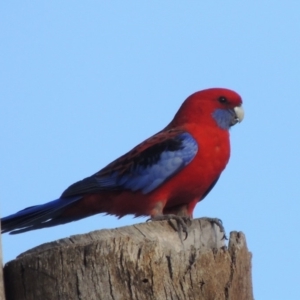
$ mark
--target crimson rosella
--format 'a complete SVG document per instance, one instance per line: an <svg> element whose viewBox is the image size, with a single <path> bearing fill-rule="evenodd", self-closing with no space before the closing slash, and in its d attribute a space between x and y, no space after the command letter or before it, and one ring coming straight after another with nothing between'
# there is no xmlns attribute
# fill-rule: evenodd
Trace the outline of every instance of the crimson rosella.
<svg viewBox="0 0 300 300"><path fill-rule="evenodd" d="M149 216L151 220L156 220L172 218L192 218L195 205L207 195L216 183L229 160L230 154L229 128L243 119L242 99L236 92L222 88L213 88L194 93L186 99L169 125L159 132L134 148L93 175L73 184L64 191L59 199L40 205L32 206L6 217L1 220L2 233L7 232L14 234L62 224L74 221L100 213L115 215L119 217L129 214L137 216Z"/></svg>

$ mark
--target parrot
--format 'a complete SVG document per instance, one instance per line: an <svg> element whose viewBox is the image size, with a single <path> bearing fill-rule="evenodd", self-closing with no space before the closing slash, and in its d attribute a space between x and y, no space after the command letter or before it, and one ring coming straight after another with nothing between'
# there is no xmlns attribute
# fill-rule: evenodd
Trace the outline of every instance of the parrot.
<svg viewBox="0 0 300 300"><path fill-rule="evenodd" d="M120 218L126 215L132 215L136 217L145 216L154 221L174 219L185 233L187 221L193 219L193 212L197 203L205 198L218 181L230 158L230 148L229 129L234 125L242 121L244 117L244 113L241 96L233 90L222 88L210 88L193 93L185 100L169 124L163 129L138 145L94 174L70 185L61 195L58 199L42 204L28 207L1 219L1 229L2 233L16 234L63 224L101 213L112 215Z"/></svg>

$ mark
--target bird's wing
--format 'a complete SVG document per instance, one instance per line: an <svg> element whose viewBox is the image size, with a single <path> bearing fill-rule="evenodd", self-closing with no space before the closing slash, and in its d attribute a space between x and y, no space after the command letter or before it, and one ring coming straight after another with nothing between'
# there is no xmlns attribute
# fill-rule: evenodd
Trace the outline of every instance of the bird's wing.
<svg viewBox="0 0 300 300"><path fill-rule="evenodd" d="M144 194L150 193L183 168L193 160L198 150L198 144L191 134L182 130L169 130L160 132L142 143L101 170L97 173L74 184L64 191L62 197L95 193L103 191L122 190L140 191Z"/></svg>

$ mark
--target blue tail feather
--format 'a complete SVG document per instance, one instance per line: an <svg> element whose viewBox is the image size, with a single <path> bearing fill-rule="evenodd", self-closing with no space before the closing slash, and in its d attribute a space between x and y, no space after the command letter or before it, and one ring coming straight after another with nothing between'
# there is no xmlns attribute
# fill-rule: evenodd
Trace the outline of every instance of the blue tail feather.
<svg viewBox="0 0 300 300"><path fill-rule="evenodd" d="M76 202L82 198L82 196L76 196L72 197L60 198L41 205L32 206L24 209L14 214L8 216L1 219L1 232L3 233L10 232L10 234L15 234L25 232L31 230L54 226L57 225L62 224L80 219L80 217L76 219L74 218L59 218L62 212L69 206Z"/></svg>

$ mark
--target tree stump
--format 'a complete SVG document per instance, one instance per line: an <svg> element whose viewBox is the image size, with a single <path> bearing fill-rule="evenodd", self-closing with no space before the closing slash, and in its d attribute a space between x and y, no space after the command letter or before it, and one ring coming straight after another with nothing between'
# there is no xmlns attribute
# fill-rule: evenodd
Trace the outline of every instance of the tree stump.
<svg viewBox="0 0 300 300"><path fill-rule="evenodd" d="M140 300L158 300L162 299L249 300L253 300L251 273L251 255L248 251L244 234L240 232L230 232L228 249L225 245L224 234L217 225L206 218L192 220L187 239L181 242L177 234L167 221L145 223L109 230L101 230L82 235L74 236L39 246L22 254L16 259L6 264L4 271L7 300L69 299Z"/></svg>

